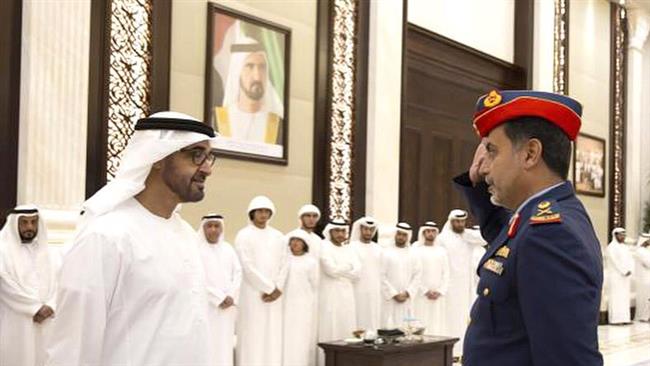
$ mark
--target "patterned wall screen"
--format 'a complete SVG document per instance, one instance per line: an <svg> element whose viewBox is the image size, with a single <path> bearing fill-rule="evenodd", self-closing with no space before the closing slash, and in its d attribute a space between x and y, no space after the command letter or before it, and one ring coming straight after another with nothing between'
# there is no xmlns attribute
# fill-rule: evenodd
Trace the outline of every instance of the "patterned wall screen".
<svg viewBox="0 0 650 366"><path fill-rule="evenodd" d="M149 114L151 87L152 11L153 0L111 0L110 27L110 58L108 88L108 107L107 176L107 182L114 178L120 164L121 155L133 131L134 126L137 120Z"/></svg>

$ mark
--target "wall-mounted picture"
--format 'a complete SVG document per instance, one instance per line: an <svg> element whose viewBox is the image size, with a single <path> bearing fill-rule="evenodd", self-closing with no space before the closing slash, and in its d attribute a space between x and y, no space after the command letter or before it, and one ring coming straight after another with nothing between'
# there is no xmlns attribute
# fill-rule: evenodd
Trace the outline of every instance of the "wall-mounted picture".
<svg viewBox="0 0 650 366"><path fill-rule="evenodd" d="M580 133L576 140L574 158L574 183L577 193L588 195L603 197L605 196L605 157L606 143L604 139L597 137Z"/></svg>
<svg viewBox="0 0 650 366"><path fill-rule="evenodd" d="M220 153L225 156L250 160L257 160L280 164L287 164L288 132L288 112L291 32L288 28L229 9L215 3L208 3L205 96L205 120L212 124L222 137L218 147Z"/></svg>

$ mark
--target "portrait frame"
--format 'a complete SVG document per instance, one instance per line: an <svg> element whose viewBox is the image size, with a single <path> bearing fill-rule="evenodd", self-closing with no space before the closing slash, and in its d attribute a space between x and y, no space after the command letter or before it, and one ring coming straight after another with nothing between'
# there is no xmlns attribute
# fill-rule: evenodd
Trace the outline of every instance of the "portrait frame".
<svg viewBox="0 0 650 366"><path fill-rule="evenodd" d="M207 2L207 13L204 104L204 121L212 126L221 136L217 150L220 157L282 165L288 165L289 135L291 29L287 27L211 2ZM234 54L238 52L242 55L263 52L266 68L266 81L261 99L262 110L252 113L242 112L234 100L233 86L244 88L241 73L237 79L231 71L243 60ZM236 137L238 131L254 131L254 137ZM234 125L238 120L237 116L244 116L242 124ZM244 123L249 123L246 127L236 128ZM255 98L244 92L247 98ZM229 74L233 80L228 82ZM260 49L252 49L253 45ZM218 66L222 66L220 74Z"/></svg>
<svg viewBox="0 0 650 366"><path fill-rule="evenodd" d="M606 152L606 139L584 133L580 133L576 139L574 146L573 163L573 181L577 194L599 197L605 197L605 185L606 161L607 157Z"/></svg>

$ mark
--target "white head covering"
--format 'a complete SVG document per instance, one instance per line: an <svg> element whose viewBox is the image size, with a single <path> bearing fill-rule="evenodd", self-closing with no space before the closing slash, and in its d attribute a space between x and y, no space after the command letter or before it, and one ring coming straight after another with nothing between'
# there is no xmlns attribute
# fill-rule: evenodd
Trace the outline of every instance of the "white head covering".
<svg viewBox="0 0 650 366"><path fill-rule="evenodd" d="M616 238L616 234L626 234L626 230L625 229L621 227L617 227L612 230L612 242L614 242L618 243L617 239Z"/></svg>
<svg viewBox="0 0 650 366"><path fill-rule="evenodd" d="M201 242L210 245L215 245L208 242L205 235L204 226L207 222L215 221L221 223L222 231L218 239L216 244L222 243L224 241L225 233L225 222L223 216L214 213L210 213L202 218L197 232L200 238Z"/></svg>
<svg viewBox="0 0 650 366"><path fill-rule="evenodd" d="M436 223L432 221L427 221L426 223L419 228L416 242L414 243L417 245L424 245L426 241L424 237L424 231L427 230L432 229L439 233L440 231Z"/></svg>
<svg viewBox="0 0 650 366"><path fill-rule="evenodd" d="M83 205L84 215L81 220L86 224L94 217L100 216L141 192L145 187L145 181L153 164L183 148L202 141L209 141L212 147L216 147L216 142L218 137L210 127L190 116L180 113L167 111L155 113L150 116L139 121L131 138L123 153L120 166L115 178L92 196ZM165 127L168 123L169 127Z"/></svg>
<svg viewBox="0 0 650 366"><path fill-rule="evenodd" d="M239 34L239 37L231 47L231 52L228 69L223 105L230 108L237 108L240 90L240 81L241 73L247 57L256 52L262 52L267 63L266 83L260 112L270 112L275 114L284 119L284 108L283 104L271 82L269 75L270 67L266 51L263 46L253 39Z"/></svg>
<svg viewBox="0 0 650 366"><path fill-rule="evenodd" d="M37 295L44 303L54 295L56 278L49 254L47 229L43 218L39 217L38 231L36 236L31 244L22 244L18 226L19 217L28 216L38 216L38 208L33 205L21 205L13 209L7 217L7 221L0 232L0 261L2 261L0 276L13 283L26 293L33 294L35 289L30 286L29 278L32 274L32 264L25 261L25 256L19 252L25 250L24 245L34 245L37 269L40 281Z"/></svg>
<svg viewBox="0 0 650 366"><path fill-rule="evenodd" d="M444 225L437 239L444 243L446 242L455 235L460 235L465 242L471 244L476 245L484 242L482 239L478 243L476 237L467 230L465 230L462 234L458 234L453 231L451 224L451 220L466 220L469 214L465 211L460 209L452 209L449 214L447 222Z"/></svg>
<svg viewBox="0 0 650 366"><path fill-rule="evenodd" d="M271 211L271 219L275 215L276 209L273 203L268 197L264 196L256 196L250 202L248 207L247 214L249 214L255 210L262 209L267 209Z"/></svg>
<svg viewBox="0 0 650 366"><path fill-rule="evenodd" d="M647 241L650 240L650 233L641 233L637 241L637 246L641 247L640 246Z"/></svg>
<svg viewBox="0 0 650 366"><path fill-rule="evenodd" d="M336 220L332 220L329 224L327 224L323 231L323 235L325 239L326 240L331 242L331 235L330 231L333 229L345 229L347 234L348 232L349 234L349 226L345 222L341 220L335 219Z"/></svg>
<svg viewBox="0 0 650 366"><path fill-rule="evenodd" d="M312 204L307 204L303 206L302 206L298 212L298 216L299 220L303 215L310 213L316 213L319 218L321 217L321 213L320 209L316 206Z"/></svg>
<svg viewBox="0 0 650 366"><path fill-rule="evenodd" d="M442 233L452 230L451 227L451 221L454 220L466 220L469 214L465 211L460 209L454 209L449 212L447 223L445 223L441 232Z"/></svg>
<svg viewBox="0 0 650 366"><path fill-rule="evenodd" d="M396 225L395 230L395 234L398 232L406 233L408 236L406 244L406 246L410 246L412 237L412 230L411 226L407 223L403 222L401 222ZM396 246L394 235L393 236L392 241L392 245L389 247Z"/></svg>
<svg viewBox="0 0 650 366"><path fill-rule="evenodd" d="M285 237L287 246L289 245L292 238L297 238L303 241L307 249L305 251L307 252L309 249L309 241L310 239L305 231L300 229L296 229L292 231L288 233L287 233Z"/></svg>
<svg viewBox="0 0 650 366"><path fill-rule="evenodd" d="M352 242L361 241L361 226L369 227L373 229L373 237L377 231L377 224L375 220L369 216L360 218L353 223L349 241Z"/></svg>

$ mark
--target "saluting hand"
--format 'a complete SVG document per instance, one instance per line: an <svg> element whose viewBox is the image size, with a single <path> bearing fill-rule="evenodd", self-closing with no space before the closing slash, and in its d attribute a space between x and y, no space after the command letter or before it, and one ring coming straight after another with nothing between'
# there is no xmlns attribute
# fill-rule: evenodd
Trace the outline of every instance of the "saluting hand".
<svg viewBox="0 0 650 366"><path fill-rule="evenodd" d="M474 185L484 181L485 177L480 173L480 169L485 159L487 154L487 150L485 146L485 139L483 139L479 145L478 145L474 155L473 161L469 169L469 175L470 179Z"/></svg>

